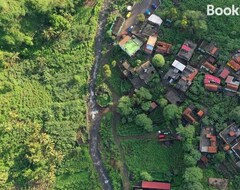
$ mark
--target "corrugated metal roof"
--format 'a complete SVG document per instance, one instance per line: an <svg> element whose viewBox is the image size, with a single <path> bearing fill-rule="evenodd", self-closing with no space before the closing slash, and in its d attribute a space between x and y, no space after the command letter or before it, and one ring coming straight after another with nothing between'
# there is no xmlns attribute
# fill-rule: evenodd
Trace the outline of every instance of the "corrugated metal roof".
<svg viewBox="0 0 240 190"><path fill-rule="evenodd" d="M176 68L181 71L183 71L186 67L186 66L177 60L175 60L172 64L172 66Z"/></svg>
<svg viewBox="0 0 240 190"><path fill-rule="evenodd" d="M158 16L154 14L153 14L148 18L148 22L149 21L160 26L162 24L163 20Z"/></svg>

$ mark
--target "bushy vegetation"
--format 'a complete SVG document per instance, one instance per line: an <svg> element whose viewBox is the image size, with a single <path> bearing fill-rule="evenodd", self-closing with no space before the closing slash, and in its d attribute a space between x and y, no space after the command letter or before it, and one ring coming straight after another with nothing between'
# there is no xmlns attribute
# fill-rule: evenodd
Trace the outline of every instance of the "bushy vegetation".
<svg viewBox="0 0 240 190"><path fill-rule="evenodd" d="M94 57L93 47L98 21L98 14L103 1L98 1L95 7L85 6L85 1L63 0L46 0L42 1L27 0L0 1L0 61L1 65L0 78L0 90L1 118L0 137L1 141L0 148L0 170L5 172L1 176L0 189L11 189L16 187L22 189L99 189L98 179L89 156L87 142L88 137L86 115L87 84Z"/></svg>
<svg viewBox="0 0 240 190"><path fill-rule="evenodd" d="M165 181L172 181L174 187L179 187L181 184L181 177L183 170L184 164L182 163L183 157L181 150L181 143L175 143L171 147L166 147L161 144L156 140L131 140L123 141L121 144L123 148L125 155L126 159L126 163L130 172L130 176L132 176L132 182L133 184L147 177L154 180ZM146 176L146 172L152 177Z"/></svg>
<svg viewBox="0 0 240 190"><path fill-rule="evenodd" d="M100 133L101 141L101 154L105 166L108 171L108 174L111 180L111 184L112 184L114 189L122 189L122 187L120 171L123 165L123 164L120 159L120 156L118 148L114 141L112 133L112 123L113 117L112 113L107 113L107 115L102 118Z"/></svg>
<svg viewBox="0 0 240 190"><path fill-rule="evenodd" d="M96 87L96 96L97 102L101 107L105 107L109 105L112 101L112 94L108 86L106 85L108 84L103 83L101 84L100 85Z"/></svg>

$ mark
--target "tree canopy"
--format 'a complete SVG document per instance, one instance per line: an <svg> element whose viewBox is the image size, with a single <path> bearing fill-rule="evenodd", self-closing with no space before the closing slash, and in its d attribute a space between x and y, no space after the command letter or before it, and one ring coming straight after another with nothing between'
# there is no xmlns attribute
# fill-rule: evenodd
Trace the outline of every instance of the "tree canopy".
<svg viewBox="0 0 240 190"><path fill-rule="evenodd" d="M181 113L178 107L174 104L170 104L166 106L163 110L163 115L166 121L171 121L175 119L180 118L178 117L182 114Z"/></svg>
<svg viewBox="0 0 240 190"><path fill-rule="evenodd" d="M231 111L229 115L230 119L231 119L239 124L240 124L240 106L235 107L232 111Z"/></svg>
<svg viewBox="0 0 240 190"><path fill-rule="evenodd" d="M132 105L131 100L128 96L124 96L122 97L121 97L119 101L118 108L121 114L125 115L129 115L132 111L132 107L131 109Z"/></svg>
<svg viewBox="0 0 240 190"><path fill-rule="evenodd" d="M140 114L136 116L135 121L136 125L137 125L144 128L147 132L149 132L153 131L152 120L145 114Z"/></svg>
<svg viewBox="0 0 240 190"><path fill-rule="evenodd" d="M163 67L165 63L165 61L164 57L160 54L155 54L152 60L153 65L159 68Z"/></svg>
<svg viewBox="0 0 240 190"><path fill-rule="evenodd" d="M201 169L197 167L190 167L186 169L184 174L183 177L186 183L187 182L200 182L198 181L202 180L203 176L203 173Z"/></svg>

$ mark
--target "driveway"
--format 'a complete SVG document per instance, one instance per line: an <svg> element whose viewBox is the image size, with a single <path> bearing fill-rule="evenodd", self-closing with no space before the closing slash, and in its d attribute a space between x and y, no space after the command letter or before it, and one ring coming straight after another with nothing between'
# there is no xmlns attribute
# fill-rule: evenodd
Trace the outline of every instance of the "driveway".
<svg viewBox="0 0 240 190"><path fill-rule="evenodd" d="M137 15L141 13L145 13L146 9L150 8L149 9L153 12L153 9L151 8L151 4L154 3L158 6L160 5L160 1L158 0L144 0L140 2L135 4L133 7L131 16L127 19L126 20L124 24L120 33L119 32L120 36L121 36L121 35L126 33L128 28L136 23L137 17Z"/></svg>

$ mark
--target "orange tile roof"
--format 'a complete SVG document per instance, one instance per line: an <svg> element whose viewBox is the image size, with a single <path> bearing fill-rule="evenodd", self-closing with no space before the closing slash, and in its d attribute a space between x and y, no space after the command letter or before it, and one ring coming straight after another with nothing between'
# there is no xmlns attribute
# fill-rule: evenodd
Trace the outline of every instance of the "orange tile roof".
<svg viewBox="0 0 240 190"><path fill-rule="evenodd" d="M232 59L233 60L230 60L227 64L227 65L236 71L240 70L240 64L239 64Z"/></svg>
<svg viewBox="0 0 240 190"><path fill-rule="evenodd" d="M208 69L212 72L214 73L215 72L217 68L213 65L207 61L204 63L203 62L203 66Z"/></svg>
<svg viewBox="0 0 240 190"><path fill-rule="evenodd" d="M211 51L210 54L213 55L218 51L218 48L214 47Z"/></svg>
<svg viewBox="0 0 240 190"><path fill-rule="evenodd" d="M230 131L229 134L229 136L233 137L234 136L237 134L233 131Z"/></svg>
<svg viewBox="0 0 240 190"><path fill-rule="evenodd" d="M200 110L199 110L197 114L200 118L201 117L204 115L204 111Z"/></svg>
<svg viewBox="0 0 240 190"><path fill-rule="evenodd" d="M224 150L226 151L230 150L231 146L230 148L230 144L229 146L228 144L224 146Z"/></svg>
<svg viewBox="0 0 240 190"><path fill-rule="evenodd" d="M130 36L125 36L119 43L120 46L124 46L131 38Z"/></svg>
<svg viewBox="0 0 240 190"><path fill-rule="evenodd" d="M232 84L227 84L226 88L231 89L229 90L237 91L239 86Z"/></svg>
<svg viewBox="0 0 240 190"><path fill-rule="evenodd" d="M209 146L208 148L208 152L211 153L217 153L217 147L215 146Z"/></svg>
<svg viewBox="0 0 240 190"><path fill-rule="evenodd" d="M212 84L205 84L205 88L210 91L218 91L218 85Z"/></svg>
<svg viewBox="0 0 240 190"><path fill-rule="evenodd" d="M192 82L198 73L198 70L196 69L194 69L194 72L193 72L186 77L186 81L187 80Z"/></svg>

